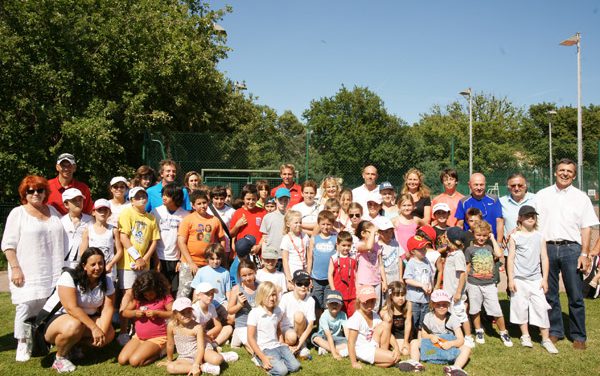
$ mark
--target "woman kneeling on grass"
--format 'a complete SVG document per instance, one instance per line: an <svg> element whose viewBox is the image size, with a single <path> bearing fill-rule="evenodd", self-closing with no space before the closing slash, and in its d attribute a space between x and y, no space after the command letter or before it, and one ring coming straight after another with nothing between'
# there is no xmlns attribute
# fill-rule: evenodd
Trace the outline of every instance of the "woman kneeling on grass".
<svg viewBox="0 0 600 376"><path fill-rule="evenodd" d="M78 344L98 347L102 347L111 342L114 337L114 331L111 325L111 320L114 309L114 286L110 276L106 276L104 255L101 249L92 247L84 251L76 268L65 271L58 280L56 290L44 306L43 310L50 313L60 300L62 306L46 325L45 338L47 342L57 346L56 358L52 367L61 373L74 371L76 367L70 360L81 359L83 355L81 348L74 346Z"/></svg>

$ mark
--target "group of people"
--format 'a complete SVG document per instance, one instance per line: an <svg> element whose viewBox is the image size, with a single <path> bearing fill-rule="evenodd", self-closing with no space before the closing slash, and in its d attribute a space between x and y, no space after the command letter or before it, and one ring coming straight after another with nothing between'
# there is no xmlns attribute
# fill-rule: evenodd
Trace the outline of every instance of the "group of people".
<svg viewBox="0 0 600 376"><path fill-rule="evenodd" d="M540 327L543 347L550 353L558 353L555 343L565 337L558 291L560 273L569 299L569 336L575 349L586 349L585 311L582 274L599 267L589 261L600 252L600 241L591 247L591 227L599 223L589 197L572 185L576 169L575 162L564 158L556 165L556 184L532 194L523 175L517 173L507 178L508 195L500 198L487 194L485 176L477 172L469 178L470 195L464 196L457 191L458 175L452 168L440 172L444 192L433 198L420 170L409 169L399 190L388 182L379 183L376 166L366 166L361 173L365 184L350 191L339 178L327 177L319 184L311 179L297 185L293 164L280 166L281 185L271 188L267 180L245 185L235 200L229 187L203 185L197 172L186 173L183 188L176 183L177 165L172 159L160 162L158 183L150 166L141 166L131 180L117 175L109 183L110 198L92 199L88 186L74 178L77 164L73 155L66 153L57 157L57 177L49 180L39 176L25 176L18 189L22 205L10 211L1 245L8 261L11 297L16 309L13 335L17 340L16 361L28 361L31 355L31 334L25 321L32 316L45 317L45 341L57 347L53 368L60 372L71 372L88 347L103 347L115 338L122 347L117 359L121 365L141 366L160 360L170 374L219 374L221 364L238 360L236 351L222 351L223 344L245 348L254 363L276 376L300 369L299 359L309 359L313 346L319 355L330 353L334 360L349 357L354 368L361 368L361 362L413 372L425 369L422 362L447 363L444 374L462 376L473 346L485 343L482 310L496 322L503 345L513 347L499 302L497 284L505 271L510 295L510 322L519 326L521 346L533 347L527 324Z"/></svg>

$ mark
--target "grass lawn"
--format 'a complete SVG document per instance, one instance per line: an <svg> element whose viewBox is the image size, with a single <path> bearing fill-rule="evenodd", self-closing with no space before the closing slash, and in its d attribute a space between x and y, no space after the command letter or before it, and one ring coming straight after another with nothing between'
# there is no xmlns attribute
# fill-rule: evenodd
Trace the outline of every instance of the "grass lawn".
<svg viewBox="0 0 600 376"><path fill-rule="evenodd" d="M587 351L574 351L567 340L560 341L557 345L560 352L558 355L550 355L536 342L533 349L521 348L518 339L520 335L517 327L510 327L510 333L515 344L514 348L505 348L493 330L489 326L486 335L487 344L477 346L472 353L471 360L465 369L472 376L511 375L539 375L552 374L583 375L587 376L600 374L600 363L598 359L600 347L600 300L592 301L587 300L587 313L588 347ZM0 317L5 317L0 322L0 375L45 375L54 373L51 366L54 357L53 353L44 358L34 358L26 363L18 363L14 361L16 343L12 335L14 309L8 293L0 293ZM120 347L114 343L103 350L87 350L88 359L78 363L75 374L88 375L167 375L166 370L152 365L137 369L119 366L115 359ZM318 356L313 348L313 361L302 361L302 369L298 375L357 375L361 374L378 375L401 372L395 369L379 369L375 367L364 365L362 370L355 370L351 368L349 360L335 361L329 356ZM239 350L240 360L223 369L222 375L266 375L263 371L253 365L244 350ZM424 375L441 374L442 366L426 364ZM508 302L504 294L500 301L508 318ZM540 342L539 333L533 328L532 335L534 341ZM562 296L562 305L566 307L566 296Z"/></svg>

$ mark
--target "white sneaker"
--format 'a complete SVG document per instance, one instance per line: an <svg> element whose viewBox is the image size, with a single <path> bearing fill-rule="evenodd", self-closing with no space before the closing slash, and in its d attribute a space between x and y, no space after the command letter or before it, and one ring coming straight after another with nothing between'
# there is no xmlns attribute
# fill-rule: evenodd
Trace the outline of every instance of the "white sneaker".
<svg viewBox="0 0 600 376"><path fill-rule="evenodd" d="M476 330L475 335L475 341L479 344L485 344L485 340L484 331L482 330Z"/></svg>
<svg viewBox="0 0 600 376"><path fill-rule="evenodd" d="M299 352L299 357L303 359L310 359L311 356L310 351L307 347L303 347Z"/></svg>
<svg viewBox="0 0 600 376"><path fill-rule="evenodd" d="M219 375L220 371L220 366L208 363L203 363L201 366L201 371L204 373L206 373L214 375Z"/></svg>
<svg viewBox="0 0 600 376"><path fill-rule="evenodd" d="M321 347L319 347L318 350L318 355L325 355L329 352L327 350Z"/></svg>
<svg viewBox="0 0 600 376"><path fill-rule="evenodd" d="M339 355L344 358L349 356L348 350L349 349L345 348L339 351Z"/></svg>
<svg viewBox="0 0 600 376"><path fill-rule="evenodd" d="M558 350L555 346L550 339L546 339L541 342L541 344L549 353L554 354L558 354L559 351Z"/></svg>
<svg viewBox="0 0 600 376"><path fill-rule="evenodd" d="M464 345L465 345L470 348L474 348L475 347L475 343L473 337L471 336L465 336L464 339Z"/></svg>
<svg viewBox="0 0 600 376"><path fill-rule="evenodd" d="M520 337L521 345L524 347L533 348L533 344L529 335L523 335ZM542 344L543 346L543 343Z"/></svg>
<svg viewBox="0 0 600 376"><path fill-rule="evenodd" d="M509 335L508 336L508 332L504 331L506 332L500 332L500 337L503 343L506 347L512 347L513 345L512 341Z"/></svg>
<svg viewBox="0 0 600 376"><path fill-rule="evenodd" d="M117 342L118 342L120 346L125 346L130 339L129 335L125 333L121 333L117 338Z"/></svg>
<svg viewBox="0 0 600 376"><path fill-rule="evenodd" d="M76 367L71 361L66 358L62 357L63 358L56 357L54 363L53 361L52 368L54 369L58 372L61 373L66 373L75 371Z"/></svg>
<svg viewBox="0 0 600 376"><path fill-rule="evenodd" d="M225 362L229 362L228 363L237 361L239 359L239 355L235 352L231 351L229 352L224 352L220 353L223 357Z"/></svg>
<svg viewBox="0 0 600 376"><path fill-rule="evenodd" d="M28 345L29 340L25 341L23 341L19 340L18 343L15 360L18 362L26 362L30 360L31 356L31 350L29 344Z"/></svg>

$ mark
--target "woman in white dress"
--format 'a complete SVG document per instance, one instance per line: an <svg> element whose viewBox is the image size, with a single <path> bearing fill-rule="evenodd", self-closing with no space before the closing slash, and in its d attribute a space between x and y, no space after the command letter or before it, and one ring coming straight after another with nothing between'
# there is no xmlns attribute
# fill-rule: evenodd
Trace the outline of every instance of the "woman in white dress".
<svg viewBox="0 0 600 376"><path fill-rule="evenodd" d="M28 318L37 315L52 292L61 273L65 251L68 241L60 219L60 215L52 206L46 205L49 194L49 186L47 180L40 176L29 175L25 177L20 184L18 190L22 205L13 209L7 219L1 246L9 264L8 276L12 302L16 307L14 323L14 336L18 341L16 360L22 362L29 360L31 353L31 347L30 334L24 321Z"/></svg>

